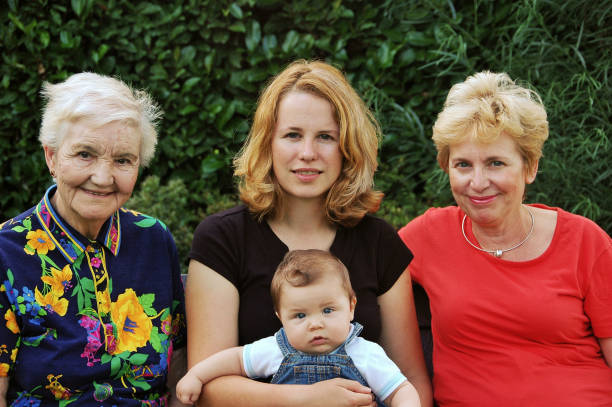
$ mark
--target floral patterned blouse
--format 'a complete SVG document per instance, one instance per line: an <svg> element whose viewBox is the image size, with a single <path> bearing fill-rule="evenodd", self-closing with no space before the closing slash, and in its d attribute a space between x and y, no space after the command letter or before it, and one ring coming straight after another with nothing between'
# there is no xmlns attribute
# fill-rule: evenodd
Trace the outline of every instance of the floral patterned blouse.
<svg viewBox="0 0 612 407"><path fill-rule="evenodd" d="M121 208L107 220L96 240L89 240L77 232L60 217L49 203L57 187L52 185L37 206L0 225L0 322L0 367L0 376L9 376L8 406L164 406L168 404L166 387L167 371L173 349L184 346L185 332L184 299L176 248L172 237L164 224L154 218Z"/></svg>

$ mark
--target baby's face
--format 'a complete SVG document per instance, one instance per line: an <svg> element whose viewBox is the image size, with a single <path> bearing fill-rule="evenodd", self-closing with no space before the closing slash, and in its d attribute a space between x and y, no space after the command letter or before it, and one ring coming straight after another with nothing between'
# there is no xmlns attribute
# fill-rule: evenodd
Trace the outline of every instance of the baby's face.
<svg viewBox="0 0 612 407"><path fill-rule="evenodd" d="M282 285L279 306L279 316L289 341L294 348L305 353L316 354L323 354L331 352L343 343L350 330L350 323L353 318L356 299L349 299L347 292L343 288L339 277L333 275L324 277L315 283L304 287L294 287L289 284Z"/></svg>

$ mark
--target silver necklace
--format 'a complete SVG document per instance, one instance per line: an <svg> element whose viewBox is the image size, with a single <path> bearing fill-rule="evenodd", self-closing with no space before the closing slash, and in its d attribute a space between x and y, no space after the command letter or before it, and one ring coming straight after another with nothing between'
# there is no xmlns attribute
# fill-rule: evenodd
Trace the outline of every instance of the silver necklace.
<svg viewBox="0 0 612 407"><path fill-rule="evenodd" d="M478 250L492 254L497 258L500 258L504 252L507 252L515 249L519 247L525 243L531 235L533 231L534 227L534 217L531 211L526 207L525 208L528 212L530 216L531 222L531 227L528 233L522 241L511 247L506 249L487 250L477 246L470 241L467 236L465 232L465 223L467 215L465 213L462 220L462 224L461 226L463 235L466 241L473 247Z"/></svg>

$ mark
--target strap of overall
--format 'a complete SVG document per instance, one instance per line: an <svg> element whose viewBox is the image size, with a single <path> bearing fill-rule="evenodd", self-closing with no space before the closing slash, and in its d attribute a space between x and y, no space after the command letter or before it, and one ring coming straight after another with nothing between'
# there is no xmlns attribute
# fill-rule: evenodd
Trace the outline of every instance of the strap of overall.
<svg viewBox="0 0 612 407"><path fill-rule="evenodd" d="M363 326L357 322L352 322L353 328L352 332L337 350L337 351L333 353L339 353L346 354L345 346L349 343L362 332L363 328Z"/></svg>
<svg viewBox="0 0 612 407"><path fill-rule="evenodd" d="M286 335L285 331L282 327L280 330L275 333L275 338L280 349L284 357L291 353L295 353L298 351L291 346ZM338 349L336 353L340 352L346 355L345 345L351 341L361 333L363 329L363 326L357 322L352 322L353 328L351 333L343 343Z"/></svg>
<svg viewBox="0 0 612 407"><path fill-rule="evenodd" d="M280 329L280 330L276 332L275 337L278 345L283 355L283 357L285 357L289 354L296 353L297 351L291 346L285 333L284 327Z"/></svg>

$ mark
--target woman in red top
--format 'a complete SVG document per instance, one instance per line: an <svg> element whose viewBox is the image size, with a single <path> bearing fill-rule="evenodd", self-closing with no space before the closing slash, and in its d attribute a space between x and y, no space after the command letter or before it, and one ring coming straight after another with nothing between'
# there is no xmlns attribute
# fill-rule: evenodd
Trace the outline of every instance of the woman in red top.
<svg viewBox="0 0 612 407"><path fill-rule="evenodd" d="M506 74L481 72L452 87L433 129L433 139L437 147L439 165L448 173L452 192L458 206L431 209L405 226L399 234L415 256L409 267L413 280L424 287L430 299L434 342L434 398L440 406L612 406L612 239L591 220L545 205L523 203L526 185L535 180L543 144L548 136L547 115L539 97L535 92L516 85Z"/></svg>

